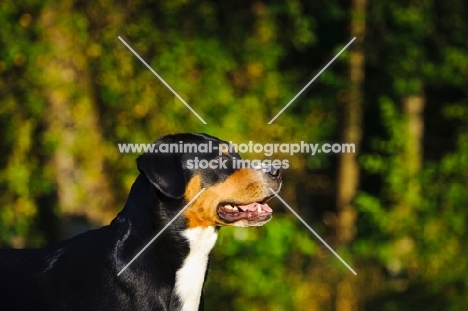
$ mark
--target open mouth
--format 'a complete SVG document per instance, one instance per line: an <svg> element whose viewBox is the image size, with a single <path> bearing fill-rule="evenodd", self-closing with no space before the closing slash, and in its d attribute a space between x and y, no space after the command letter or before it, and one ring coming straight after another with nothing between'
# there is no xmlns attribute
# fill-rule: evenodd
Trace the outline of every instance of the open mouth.
<svg viewBox="0 0 468 311"><path fill-rule="evenodd" d="M222 203L218 208L218 214L221 219L229 223L236 222L241 220L245 220L252 224L256 223L265 222L269 220L272 216L273 211L266 202L272 197L267 197L261 201L247 204Z"/></svg>

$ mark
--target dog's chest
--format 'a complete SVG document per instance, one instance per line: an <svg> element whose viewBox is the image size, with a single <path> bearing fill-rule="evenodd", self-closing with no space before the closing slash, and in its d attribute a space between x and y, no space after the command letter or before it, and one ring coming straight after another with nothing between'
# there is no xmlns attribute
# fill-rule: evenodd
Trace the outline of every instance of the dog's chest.
<svg viewBox="0 0 468 311"><path fill-rule="evenodd" d="M214 246L217 238L217 230L213 227L204 228L198 227L196 228L186 230L181 234L189 241L190 250L188 255L184 260L181 267L176 274L176 280L175 289L182 306L181 311L191 311L198 310L202 290L210 252Z"/></svg>

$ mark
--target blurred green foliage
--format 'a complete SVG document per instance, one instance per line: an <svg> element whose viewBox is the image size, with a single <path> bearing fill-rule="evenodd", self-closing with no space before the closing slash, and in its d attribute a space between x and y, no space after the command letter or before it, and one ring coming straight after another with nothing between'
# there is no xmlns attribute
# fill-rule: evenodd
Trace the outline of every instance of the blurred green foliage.
<svg viewBox="0 0 468 311"><path fill-rule="evenodd" d="M0 135L0 246L40 246L60 238L59 225L67 214L83 214L92 221L106 223L121 207L136 176L135 155L122 155L117 152L117 142L147 143L169 132L204 132L234 142L338 141L342 101L349 86L348 52L344 53L271 126L266 123L349 41L350 3L338 0L315 2L294 0L290 1L256 2L96 0L92 2L72 1L3 0L0 4ZM467 3L461 0L397 1L369 1L365 9L366 26L364 43L365 67L362 145L360 149L361 183L355 202L358 212L356 237L348 248L334 243L333 219L337 216L334 203L336 156L326 155L289 157L292 168L285 173L282 195L359 273L355 278L295 219L277 203L274 220L258 229L224 228L212 256L212 270L207 282L208 310L340 310L336 301L345 281L352 286L359 310L457 310L468 304L467 220L468 122L467 87L468 78ZM409 144L408 116L402 108L402 101L411 95L424 97L423 130L419 164ZM118 39L120 35L209 123L204 126Z"/></svg>

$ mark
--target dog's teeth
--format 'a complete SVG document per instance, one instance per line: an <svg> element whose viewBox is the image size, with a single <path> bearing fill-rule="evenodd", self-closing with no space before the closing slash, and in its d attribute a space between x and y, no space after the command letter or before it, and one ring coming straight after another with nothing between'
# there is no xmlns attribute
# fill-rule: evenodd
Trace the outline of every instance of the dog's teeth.
<svg viewBox="0 0 468 311"><path fill-rule="evenodd" d="M238 208L237 207L233 207L232 209L234 212L238 212Z"/></svg>
<svg viewBox="0 0 468 311"><path fill-rule="evenodd" d="M229 210L232 210L234 208L230 205L225 205L224 207Z"/></svg>
<svg viewBox="0 0 468 311"><path fill-rule="evenodd" d="M257 207L257 212L260 213L262 212L262 209L260 204L258 204Z"/></svg>

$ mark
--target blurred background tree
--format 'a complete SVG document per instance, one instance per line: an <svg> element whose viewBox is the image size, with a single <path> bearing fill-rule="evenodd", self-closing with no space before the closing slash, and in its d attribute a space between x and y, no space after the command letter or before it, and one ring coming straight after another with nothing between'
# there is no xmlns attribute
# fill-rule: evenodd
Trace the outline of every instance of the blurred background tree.
<svg viewBox="0 0 468 311"><path fill-rule="evenodd" d="M276 217L264 228L224 228L213 253L212 270L207 283L207 310L457 310L468 304L467 210L468 128L467 82L468 78L467 3L461 0L375 1L244 1L228 2L177 0L172 1L72 1L5 0L0 3L0 134L0 247L38 247L94 226L106 224L121 208L136 174L135 156L118 153L118 142L148 143L169 132L204 132L233 142L326 142L354 142L358 148L357 155L306 155L287 157L292 167L286 171L282 195L359 273L353 277L306 229L277 202L273 202ZM116 37L121 36L209 123L204 126ZM354 35L358 39L271 125L266 124Z"/></svg>

